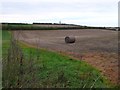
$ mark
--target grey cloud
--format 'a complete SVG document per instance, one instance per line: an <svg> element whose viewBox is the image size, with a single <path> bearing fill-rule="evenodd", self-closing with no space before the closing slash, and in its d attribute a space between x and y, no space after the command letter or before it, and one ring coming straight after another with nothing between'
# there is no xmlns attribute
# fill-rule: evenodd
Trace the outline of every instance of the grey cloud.
<svg viewBox="0 0 120 90"><path fill-rule="evenodd" d="M103 3L93 3L95 4L89 3L68 3L70 2L66 3L61 3L53 2L49 2L45 3L47 2L35 3L35 4L24 2L11 2L7 3L4 3L2 4L3 14L10 14L14 13L13 14L15 13L20 14L18 13L24 14L28 14L37 13L35 14L47 12L49 13L52 12L90 12L88 11L95 12L109 12L112 11L110 10L115 11L116 8L110 4L108 3L109 4Z"/></svg>
<svg viewBox="0 0 120 90"><path fill-rule="evenodd" d="M50 22L52 20L56 21L61 19L62 20L73 20L77 22L75 23L79 23L78 20L82 20L83 21L88 19L90 18L94 19L94 18L96 19L97 17L103 19L105 17L110 18L111 20L112 16L115 16L115 14L117 18L117 3L112 3L108 1L109 2L99 2L101 1L97 2L98 1L94 2L56 2L58 1L54 2L52 2L46 1L48 2L40 1L37 3L21 2L17 2L18 1L14 2L3 2L2 5L2 14L5 15L14 15L18 14L19 16L19 14L24 15L36 15L35 17L37 16L42 17L42 15L46 16L46 17L51 13L62 13L61 15L69 13L69 12L77 14L77 12L83 13L82 15L78 14L80 15L74 15L76 16L68 14L67 16L66 14L64 18L63 16L61 17L56 15L55 17L54 15L52 16L57 18L50 18ZM92 13L90 16L88 12ZM45 19L46 18L43 18L43 22ZM115 20L112 21L115 23ZM89 22L88 23L93 23L91 22L87 21ZM103 23L101 22L97 24ZM86 14L87 11L87 16ZM87 23L86 21L84 22ZM111 21L110 24L112 23ZM101 18L100 16L101 14ZM103 22L104 24L104 21ZM116 22L117 24L117 21Z"/></svg>

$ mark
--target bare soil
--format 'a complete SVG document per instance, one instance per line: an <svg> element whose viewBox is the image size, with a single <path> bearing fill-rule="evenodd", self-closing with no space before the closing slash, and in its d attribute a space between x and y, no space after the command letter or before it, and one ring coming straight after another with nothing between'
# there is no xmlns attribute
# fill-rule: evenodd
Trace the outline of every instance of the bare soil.
<svg viewBox="0 0 120 90"><path fill-rule="evenodd" d="M118 83L118 76L119 78L118 71L118 66L119 68L118 61L118 32L116 31L105 30L99 29L80 29L78 30L40 30L36 31L32 30L33 31L28 30L24 31L14 31L14 34L15 38L31 45L34 45L41 48L45 48L51 50L53 50L61 52L65 54L69 54L81 60L85 61L95 67L100 70L102 74L106 76L112 83ZM65 41L65 37L67 36L75 36L76 40L76 42L72 44L66 44Z"/></svg>

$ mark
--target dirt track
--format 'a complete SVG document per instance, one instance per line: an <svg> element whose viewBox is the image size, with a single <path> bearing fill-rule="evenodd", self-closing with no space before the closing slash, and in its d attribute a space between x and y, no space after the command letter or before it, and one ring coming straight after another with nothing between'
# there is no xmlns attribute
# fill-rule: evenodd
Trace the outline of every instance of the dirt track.
<svg viewBox="0 0 120 90"><path fill-rule="evenodd" d="M84 60L95 67L99 69L102 73L103 74L109 78L111 82L116 83L117 83L118 79L118 33L117 31L101 30L90 30L86 29L88 30L52 30L26 31L14 31L14 36L15 34L16 39L18 39L32 45L37 45L42 48L46 48L51 50L55 50L61 52L65 54L69 54L73 56L81 59ZM75 36L76 40L77 41L73 44L66 44L64 40L65 36Z"/></svg>

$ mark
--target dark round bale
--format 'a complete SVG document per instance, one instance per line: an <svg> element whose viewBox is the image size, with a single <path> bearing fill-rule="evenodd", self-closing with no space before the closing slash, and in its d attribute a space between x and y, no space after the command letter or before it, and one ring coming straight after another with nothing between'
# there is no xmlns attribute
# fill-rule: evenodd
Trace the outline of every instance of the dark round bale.
<svg viewBox="0 0 120 90"><path fill-rule="evenodd" d="M75 43L75 37L71 36L66 36L65 38L65 42L68 43Z"/></svg>

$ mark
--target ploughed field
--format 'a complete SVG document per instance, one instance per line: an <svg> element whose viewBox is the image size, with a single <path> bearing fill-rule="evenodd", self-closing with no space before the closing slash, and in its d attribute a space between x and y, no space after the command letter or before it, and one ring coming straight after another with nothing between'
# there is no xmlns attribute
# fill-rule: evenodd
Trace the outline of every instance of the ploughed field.
<svg viewBox="0 0 120 90"><path fill-rule="evenodd" d="M112 83L117 83L118 81L118 43L118 32L116 31L107 30L93 29L80 29L78 30L35 30L29 31L31 30L26 30L14 31L14 34L15 38L21 41L37 47L44 48L51 50L54 50L64 54L68 54L77 58L81 60L83 60L100 70L102 74L106 76ZM71 44L66 44L65 41L65 37L67 36L75 36L76 40L75 43Z"/></svg>

